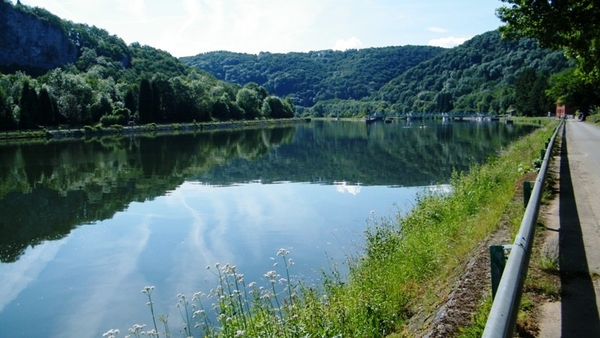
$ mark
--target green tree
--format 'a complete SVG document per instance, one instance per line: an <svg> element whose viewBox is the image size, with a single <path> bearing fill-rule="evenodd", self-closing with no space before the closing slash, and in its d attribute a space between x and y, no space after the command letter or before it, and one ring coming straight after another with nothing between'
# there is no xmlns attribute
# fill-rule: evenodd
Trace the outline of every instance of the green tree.
<svg viewBox="0 0 600 338"><path fill-rule="evenodd" d="M44 85L40 90L39 95L39 106L41 115L40 124L47 126L56 126L59 122L59 114L56 108L56 105L54 101L49 92L48 87Z"/></svg>
<svg viewBox="0 0 600 338"><path fill-rule="evenodd" d="M285 116L285 117L290 118L294 117L296 113L295 107L290 98L287 98L283 100L283 101Z"/></svg>
<svg viewBox="0 0 600 338"><path fill-rule="evenodd" d="M29 81L25 81L22 88L20 102L20 106L19 129L32 129L36 127L39 122L39 101L37 93L33 87L31 86Z"/></svg>
<svg viewBox="0 0 600 338"><path fill-rule="evenodd" d="M129 111L133 113L137 111L137 100L136 95L133 89L134 88L128 88L126 92L124 99L123 98L125 108L129 109Z"/></svg>
<svg viewBox="0 0 600 338"><path fill-rule="evenodd" d="M251 120L252 120L260 116L261 105L262 101L260 98L258 93L250 88L244 87L237 92L236 98L236 102L239 107L245 111L245 118Z"/></svg>
<svg viewBox="0 0 600 338"><path fill-rule="evenodd" d="M11 107L8 101L8 96L6 90L0 85L0 130L11 130L16 129L17 125L13 115Z"/></svg>
<svg viewBox="0 0 600 338"><path fill-rule="evenodd" d="M547 83L547 77L542 74L538 74L533 68L526 68L520 75L515 86L516 97L515 106L519 115L530 116L541 116L545 114L550 107L550 101L546 95Z"/></svg>
<svg viewBox="0 0 600 338"><path fill-rule="evenodd" d="M221 121L225 121L230 119L230 111L229 107L227 103L229 101L226 96L228 95L224 94L222 96L218 98L213 102L212 111L212 116L217 119Z"/></svg>
<svg viewBox="0 0 600 338"><path fill-rule="evenodd" d="M544 0L500 0L511 6L503 6L497 9L497 16L507 24L499 28L503 36L511 38L524 36L537 39L542 46L547 48L564 49L567 55L577 61L582 72L597 82L600 78L600 5L597 0L564 0L560 1Z"/></svg>
<svg viewBox="0 0 600 338"><path fill-rule="evenodd" d="M93 90L86 80L84 75L71 73L70 70L55 69L48 74L46 81L48 86L51 90L52 94L56 96L56 105L62 117L69 123L75 125L87 124L92 122L91 119L90 108L93 103Z"/></svg>
<svg viewBox="0 0 600 338"><path fill-rule="evenodd" d="M140 84L140 87L138 103L138 110L140 123L145 124L154 122L154 111L153 102L154 104L151 81L147 79L143 79Z"/></svg>
<svg viewBox="0 0 600 338"><path fill-rule="evenodd" d="M584 75L577 69L573 68L551 76L549 80L551 87L547 91L548 96L555 102L559 104L565 104L579 109L585 115L590 111L591 107L596 106L600 104L600 87L592 84L584 79Z"/></svg>
<svg viewBox="0 0 600 338"><path fill-rule="evenodd" d="M288 118L293 117L294 113L290 109L281 99L275 96L269 96L264 100L262 108L262 113L264 117L269 118L273 118L277 119L282 118Z"/></svg>
<svg viewBox="0 0 600 338"><path fill-rule="evenodd" d="M112 113L112 104L110 98L105 94L99 96L98 100L90 107L92 121L99 121L102 116L109 115Z"/></svg>
<svg viewBox="0 0 600 338"><path fill-rule="evenodd" d="M163 118L162 113L163 113L161 105L161 92L158 83L159 82L154 80L151 82L152 86L152 104L151 108L152 110L153 122L162 122Z"/></svg>
<svg viewBox="0 0 600 338"><path fill-rule="evenodd" d="M439 93L437 97L437 102L436 111L439 112L450 112L454 108L452 95L453 94L445 92L447 93Z"/></svg>

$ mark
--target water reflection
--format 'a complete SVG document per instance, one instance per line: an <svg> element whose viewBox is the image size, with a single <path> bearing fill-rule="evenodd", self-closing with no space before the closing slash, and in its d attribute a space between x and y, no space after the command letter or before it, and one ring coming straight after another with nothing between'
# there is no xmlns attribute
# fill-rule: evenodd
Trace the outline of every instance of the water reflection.
<svg viewBox="0 0 600 338"><path fill-rule="evenodd" d="M403 124L366 124L337 122L258 130L228 131L171 136L108 138L88 140L6 145L0 147L0 272L0 336L97 336L111 327L119 327L122 332L133 323L148 323L148 314L139 292L144 285L156 285L156 308L174 310L174 295L214 287L214 276L204 268L217 262L235 264L243 268L248 280L260 280L264 272L273 269L272 258L280 247L291 249L298 274L306 276L327 264L324 253L339 259L357 253L354 245L372 212L381 216L409 209L416 192L431 184L447 182L453 170L465 170L474 162L479 162L529 130L496 124L473 124L431 125L426 128L411 128Z"/></svg>
<svg viewBox="0 0 600 338"><path fill-rule="evenodd" d="M141 202L151 200L173 190L188 179L222 186L257 180L262 183L305 182L336 185L339 190L357 194L361 185L418 186L447 182L453 170L467 170L471 164L482 160L527 130L517 127L510 129L498 123L478 124L431 125L429 129L409 128L401 123L389 125L336 122L268 129L218 132L173 136L95 139L86 141L62 141L43 144L21 144L1 146L0 159L0 240L0 262L15 262L26 247L62 237L78 225L108 219L134 201Z"/></svg>

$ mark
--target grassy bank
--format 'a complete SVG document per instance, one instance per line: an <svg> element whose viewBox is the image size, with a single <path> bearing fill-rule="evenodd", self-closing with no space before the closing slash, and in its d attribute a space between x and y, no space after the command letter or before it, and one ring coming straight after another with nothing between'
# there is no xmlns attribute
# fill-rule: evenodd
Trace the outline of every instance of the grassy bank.
<svg viewBox="0 0 600 338"><path fill-rule="evenodd" d="M552 122L513 144L500 155L490 159L486 164L474 166L468 174L457 174L451 179L452 193L443 190L425 191L419 196L413 209L408 215L375 220L370 223L364 233L365 243L362 253L349 260L349 276L339 276L335 271L324 273L321 286L307 285L289 278L294 265L286 250L279 250L279 270L265 273L266 287L244 281L243 274L230 265L209 267L218 277L221 284L208 294L199 293L189 298L178 296L178 303L186 335L217 337L387 337L413 336L405 324L416 311L433 312L451 288L449 281L456 277L479 243L492 233L507 214L520 221L518 212L514 207L515 184L526 174L535 170L534 165L546 140L550 137L557 123ZM168 324L156 316L151 297L152 287L146 287L143 291L147 295L152 315L152 326L148 327L154 334L159 331L168 337ZM130 329L134 336L140 335L144 327L136 326ZM205 308L205 304L213 304L211 308Z"/></svg>
<svg viewBox="0 0 600 338"><path fill-rule="evenodd" d="M333 310L334 306L328 306L335 320L339 321L338 312L351 313L356 319L357 325L343 327L344 336L385 336L392 333L410 335L403 327L407 319L419 308L439 304L445 288L449 288L447 281L457 275L479 242L493 232L510 209L515 192L515 185L523 175L532 170L545 141L550 137L556 124L552 123L515 143L500 156L489 160L487 164L473 167L467 175L455 175L452 180L453 194L433 193L420 196L413 211L405 217L379 222L368 229L365 254L351 271L348 284L339 288L339 310ZM510 212L519 221L521 216Z"/></svg>

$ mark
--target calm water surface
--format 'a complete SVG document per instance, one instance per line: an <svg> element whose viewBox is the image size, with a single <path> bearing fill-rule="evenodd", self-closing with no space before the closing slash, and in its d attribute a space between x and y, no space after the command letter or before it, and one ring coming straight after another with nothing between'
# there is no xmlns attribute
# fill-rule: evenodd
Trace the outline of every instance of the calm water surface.
<svg viewBox="0 0 600 338"><path fill-rule="evenodd" d="M286 248L295 262L291 272L299 279L318 284L319 270L360 253L362 234L370 219L409 211L417 193L437 184L447 184L453 170L467 170L471 164L481 162L532 129L495 123L431 123L422 128L402 123L367 125L354 122L314 122L291 127L150 137L140 136L0 145L0 337L101 337L108 329L119 328L123 337L134 323L151 323L151 318L141 289L148 284L156 287L153 297L157 314L169 314L170 327L177 334L181 320L175 306L177 293L207 292L218 284L206 266L229 263L236 265L247 281L264 282L263 274L275 268L277 249Z"/></svg>

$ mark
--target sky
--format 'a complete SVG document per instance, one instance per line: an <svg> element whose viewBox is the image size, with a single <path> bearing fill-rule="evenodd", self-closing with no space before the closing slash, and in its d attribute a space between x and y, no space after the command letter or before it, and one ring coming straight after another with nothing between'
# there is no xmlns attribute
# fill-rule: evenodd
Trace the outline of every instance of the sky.
<svg viewBox="0 0 600 338"><path fill-rule="evenodd" d="M256 54L260 52L282 53L315 51L331 49L338 50L410 45L427 45L453 47L475 36L497 28L502 24L495 14L495 9L502 5L501 0L461 0L457 1L439 0L96 0L92 1L72 0L21 0L22 4L35 7L41 7L64 19L105 29L111 34L117 35L127 43L137 42L167 51L176 57L191 56L201 53L220 50Z"/></svg>

